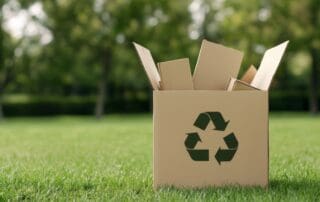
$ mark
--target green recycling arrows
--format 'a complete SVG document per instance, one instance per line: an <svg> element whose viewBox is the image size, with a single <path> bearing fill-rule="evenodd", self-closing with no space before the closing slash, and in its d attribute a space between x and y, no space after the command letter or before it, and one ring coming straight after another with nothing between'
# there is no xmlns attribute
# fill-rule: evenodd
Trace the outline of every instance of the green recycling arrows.
<svg viewBox="0 0 320 202"><path fill-rule="evenodd" d="M233 157L237 150L238 146L238 142L234 134L235 133L231 133L225 137L224 136L224 140L228 148L229 149L223 149L219 148L215 156L215 157L219 164L221 164L222 161L230 161L234 158Z"/></svg>
<svg viewBox="0 0 320 202"><path fill-rule="evenodd" d="M220 112L207 112L203 113L200 113L195 122L194 125L195 126L203 130L205 130L210 121L214 122L215 128L214 130L224 131L227 126L229 122L229 121L226 122L222 116Z"/></svg>
<svg viewBox="0 0 320 202"><path fill-rule="evenodd" d="M209 150L196 150L194 149L198 141L202 142L201 141L201 140L198 134L199 133L187 133L188 136L187 137L185 141L185 145L190 156L194 161L208 161L209 159Z"/></svg>
<svg viewBox="0 0 320 202"><path fill-rule="evenodd" d="M229 121L225 121L221 113L219 112L204 112L200 113L194 123L194 126L202 130L206 130L211 120L215 127L213 130L221 131L225 131ZM209 150L203 149L194 149L199 141L201 143L201 138L197 132L193 132L191 133L187 133L187 137L184 143L188 153L192 160L197 161L209 161ZM234 133L231 133L224 137L224 141L228 148L224 149L219 148L215 155L217 161L221 166L221 162L226 161L231 161L236 153L239 144Z"/></svg>

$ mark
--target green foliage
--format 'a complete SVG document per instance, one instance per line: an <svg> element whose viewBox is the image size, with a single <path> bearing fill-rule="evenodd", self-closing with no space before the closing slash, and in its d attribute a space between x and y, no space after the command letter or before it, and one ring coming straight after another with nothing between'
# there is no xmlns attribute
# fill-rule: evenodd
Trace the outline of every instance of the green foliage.
<svg viewBox="0 0 320 202"><path fill-rule="evenodd" d="M212 188L193 190L166 188L154 191L152 187L152 127L151 116L147 115L136 116L123 116L113 115L99 121L88 117L67 117L22 119L9 119L4 123L0 124L0 161L1 165L0 180L0 196L2 200L18 200L45 201L52 200L63 201L67 200L120 201L152 201L156 200L167 201L317 201L319 197L320 182L319 133L320 127L319 122L320 117L312 118L306 114L272 114L270 122L270 185L268 189L231 187L221 188Z"/></svg>
<svg viewBox="0 0 320 202"><path fill-rule="evenodd" d="M4 114L8 117L13 116L46 116L64 114L90 115L95 114L93 110L95 105L96 97L94 96L71 96L67 97L47 96L26 96L22 95L20 96L17 95L13 96L7 96L3 101ZM106 113L129 113L146 112L150 111L150 104L148 95L143 92L131 94L126 94L125 99L121 99L120 95L112 97L105 103L106 107L109 106L113 106L107 108Z"/></svg>
<svg viewBox="0 0 320 202"><path fill-rule="evenodd" d="M54 96L38 96L12 95L6 97L3 101L4 112L7 117L16 116L46 116L63 114L86 115L93 115L96 98L95 96L70 96L66 97ZM143 90L137 91L123 91L123 89L118 89L116 93L112 92L115 96L109 98L105 103L106 113L144 113L150 111L151 107L150 99L150 95ZM308 93L304 91L289 91L284 93L280 91L274 91L269 94L269 109L272 111L304 111L308 110L309 103L308 100ZM122 99L124 95L125 99Z"/></svg>
<svg viewBox="0 0 320 202"><path fill-rule="evenodd" d="M41 44L38 37L25 36L18 40L2 29L1 33L2 39L0 55L0 82L6 78L8 68L14 71L14 78L1 94L6 93L10 94L21 93L37 97L42 96L82 96L87 97L97 96L99 89L107 95L107 108L115 108L108 99L115 97L123 103L128 103L127 95L138 94L147 94L147 99L151 99L148 81L131 44L132 41L136 41L150 48L156 61L162 61L179 58L190 57L192 70L194 68L202 39L206 38L244 51L245 55L241 70L240 75L252 64L258 67L263 53L266 49L286 40L290 40L288 50L274 80L271 91L282 92L286 98L285 91L297 91L296 97L302 96L304 101L306 93L299 93L308 89L319 92L319 82L310 83L310 77L319 73L320 44L319 39L319 4L317 0L297 1L286 0L282 1L259 1L255 0L243 1L231 0L221 1L199 0L178 1L122 0L96 0L92 1L80 0L53 1L49 0L35 0L31 1L18 1L18 10L27 9L35 3L40 2L46 17L40 18L33 16L33 20L49 30L52 36L52 41L47 44ZM101 88L101 80L105 83L106 89ZM9 1L2 1L2 8ZM315 75L314 80L320 80Z"/></svg>
<svg viewBox="0 0 320 202"><path fill-rule="evenodd" d="M175 57L175 53L183 56L180 52L187 52L188 32L187 34L188 18L187 3L178 3L162 1L153 2L140 0L136 1L70 1L43 1L43 7L48 19L44 24L53 34L53 41L45 47L43 52L39 56L39 61L34 65L37 67L43 67L38 71L37 82L37 89L36 93L54 92L68 94L72 93L81 94L81 89L88 89L89 93L95 93L96 84L101 72L101 66L105 57L110 53L112 58L108 57L111 62L107 76L109 80L110 88L121 85L122 88L133 87L137 90L148 86L147 81L134 52L131 43L134 40L149 46L154 50L155 55L167 55L164 59ZM173 26L180 27L172 33ZM167 47L161 45L167 43ZM37 68L32 70L37 72Z"/></svg>

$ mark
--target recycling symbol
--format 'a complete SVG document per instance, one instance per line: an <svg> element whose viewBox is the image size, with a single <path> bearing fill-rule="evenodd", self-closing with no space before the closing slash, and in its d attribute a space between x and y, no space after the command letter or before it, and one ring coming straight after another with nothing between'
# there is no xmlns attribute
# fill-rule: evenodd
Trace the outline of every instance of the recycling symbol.
<svg viewBox="0 0 320 202"><path fill-rule="evenodd" d="M221 113L219 112L205 112L199 114L193 125L198 128L202 130L206 130L210 122L214 123L215 128L212 130L221 131L225 131L229 121L225 121ZM199 141L202 142L201 138L197 132L190 132L192 133L187 133L187 137L184 143L188 153L192 160L197 161L209 161L209 149L194 149ZM227 149L223 149L222 150L220 146L215 155L215 158L220 166L222 162L231 161L236 153L238 146L238 140L233 132L226 135L223 139L227 146Z"/></svg>

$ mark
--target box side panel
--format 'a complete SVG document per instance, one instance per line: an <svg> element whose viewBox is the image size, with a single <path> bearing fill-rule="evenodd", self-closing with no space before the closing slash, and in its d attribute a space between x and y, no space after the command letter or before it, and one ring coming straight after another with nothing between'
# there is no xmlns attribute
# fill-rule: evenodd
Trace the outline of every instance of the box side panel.
<svg viewBox="0 0 320 202"><path fill-rule="evenodd" d="M154 172L155 186L171 185L181 187L191 187L220 186L233 184L266 186L268 182L268 98L267 92L261 91L235 91L231 92L221 91L158 91L154 93ZM202 115L202 126L196 123L201 114L205 114L210 111L212 116L207 123ZM208 159L202 157L193 159L195 153L200 153L204 154L208 151ZM226 150L235 150L234 155L226 154ZM193 135L191 139L188 135L197 133L198 137ZM237 140L230 141L231 136ZM218 114L222 115L220 116L214 116Z"/></svg>
<svg viewBox="0 0 320 202"><path fill-rule="evenodd" d="M266 137L267 143L267 149L268 157L267 155L268 160L267 169L267 177L266 186L265 184L266 188L269 184L270 166L270 148L269 141L270 143L269 136L269 95L268 91L264 92L266 93L267 111L266 117L267 121L267 133Z"/></svg>
<svg viewBox="0 0 320 202"><path fill-rule="evenodd" d="M159 140L157 139L159 130L159 121L158 115L159 117L158 102L158 91L153 91L153 184L154 188L157 188L158 184L158 163L159 157L158 159L159 150L158 146Z"/></svg>

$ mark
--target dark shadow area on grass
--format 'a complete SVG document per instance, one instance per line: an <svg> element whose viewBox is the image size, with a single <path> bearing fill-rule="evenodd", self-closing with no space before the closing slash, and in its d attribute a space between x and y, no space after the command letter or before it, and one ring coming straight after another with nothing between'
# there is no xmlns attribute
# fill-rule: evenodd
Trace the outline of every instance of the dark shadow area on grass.
<svg viewBox="0 0 320 202"><path fill-rule="evenodd" d="M320 195L320 181L314 180L310 180L304 179L306 180L271 180L269 186L269 191L275 192L279 191L283 192L284 190L291 191L303 192L303 194L312 194L312 196L318 195L319 197Z"/></svg>
<svg viewBox="0 0 320 202"><path fill-rule="evenodd" d="M158 194L163 195L170 195L176 193L183 194L186 199L194 197L194 195L200 195L205 194L204 199L209 198L218 198L222 195L228 199L234 199L234 197L253 199L257 197L276 199L280 197L280 198L284 199L292 197L298 199L307 199L311 201L317 201L320 197L320 181L314 180L310 180L307 179L303 180L270 180L268 188L258 187L255 186L251 187L231 186L219 187L212 187L191 189L187 188L183 188L165 187L158 189Z"/></svg>

